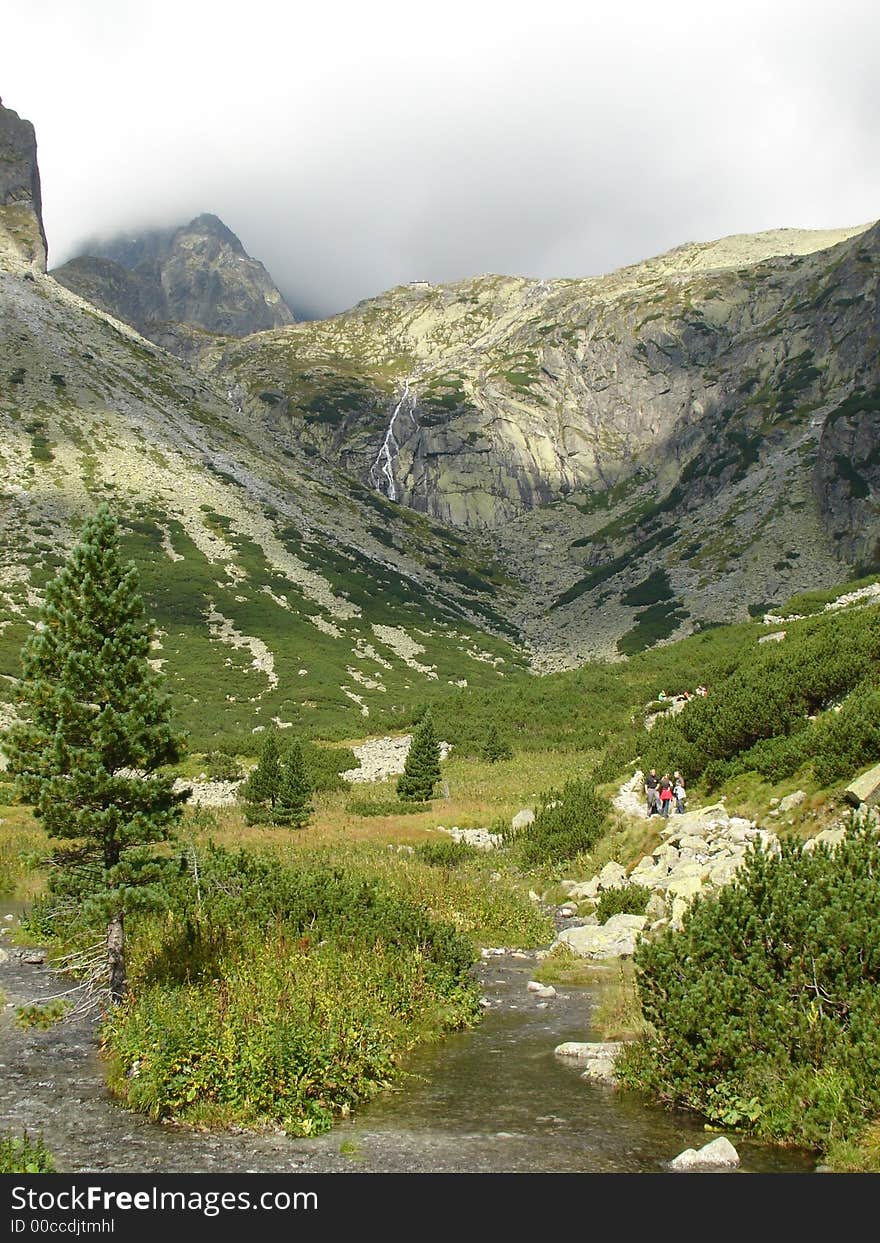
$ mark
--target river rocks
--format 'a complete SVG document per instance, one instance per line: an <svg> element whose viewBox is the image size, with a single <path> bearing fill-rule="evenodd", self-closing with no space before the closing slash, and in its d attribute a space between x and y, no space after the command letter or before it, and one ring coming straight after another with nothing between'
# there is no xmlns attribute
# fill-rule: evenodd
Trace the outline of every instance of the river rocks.
<svg viewBox="0 0 880 1243"><path fill-rule="evenodd" d="M644 916L615 916L603 926L580 926L560 932L553 945L565 945L575 953L592 958L630 956L640 936L670 927L678 929L691 902L701 894L714 892L732 881L753 845L777 853L780 848L776 834L743 817L729 816L722 802L695 812L673 813L660 830L662 840L651 853L637 862L628 875L620 863L607 863L597 875L584 882L565 881L565 892L573 900L597 902L602 893L634 882L650 891ZM626 786L633 790L641 787L641 772ZM615 922L621 920L640 920L638 927Z"/></svg>
<svg viewBox="0 0 880 1243"><path fill-rule="evenodd" d="M639 935L648 923L644 915L616 914L602 925L584 925L563 930L556 938L554 945L565 945L578 956L593 959L614 958L632 955Z"/></svg>
<svg viewBox="0 0 880 1243"><path fill-rule="evenodd" d="M555 1048L554 1053L558 1058L586 1063L581 1077L590 1082L614 1085L616 1081L614 1070L615 1061L623 1046L621 1042L564 1042Z"/></svg>
<svg viewBox="0 0 880 1243"><path fill-rule="evenodd" d="M669 1162L669 1168L678 1171L717 1170L736 1168L740 1163L740 1158L735 1148L726 1137L720 1136L698 1150L688 1149Z"/></svg>
<svg viewBox="0 0 880 1243"><path fill-rule="evenodd" d="M557 997L557 990L551 985L545 985L537 981L529 981L527 985L527 991L534 995L537 999L547 1000Z"/></svg>

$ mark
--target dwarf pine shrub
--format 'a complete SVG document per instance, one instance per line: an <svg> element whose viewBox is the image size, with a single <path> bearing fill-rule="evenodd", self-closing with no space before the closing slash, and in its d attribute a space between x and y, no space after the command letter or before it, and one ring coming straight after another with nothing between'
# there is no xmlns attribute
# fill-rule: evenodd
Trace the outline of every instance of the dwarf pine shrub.
<svg viewBox="0 0 880 1243"><path fill-rule="evenodd" d="M871 761L877 733L871 730L870 712L878 705L873 693L880 670L880 616L876 607L804 621L780 643L745 653L739 668L710 689L709 697L693 700L679 715L657 721L645 747L644 766L661 771L679 768L693 780L705 774L709 785L715 784L751 766L774 780L793 773L805 759L827 753L838 757L833 764L819 765L825 776ZM810 717L846 700L839 722L829 718L812 727Z"/></svg>
<svg viewBox="0 0 880 1243"><path fill-rule="evenodd" d="M514 838L519 862L526 868L571 859L579 853L591 850L603 834L610 805L589 782L573 780L565 783L561 791L550 791L542 795L542 805L532 824Z"/></svg>
<svg viewBox="0 0 880 1243"><path fill-rule="evenodd" d="M686 914L681 931L666 931L656 940L638 945L634 958L643 1013L654 1034L627 1047L617 1067L622 1082L648 1090L666 1101L688 1106L725 1125L740 1125L766 1138L824 1149L832 1141L854 1135L880 1112L880 837L876 825L851 818L847 838L833 850L822 843L810 852L797 843L783 841L779 855L753 847L734 881L714 896L698 898Z"/></svg>
<svg viewBox="0 0 880 1243"><path fill-rule="evenodd" d="M632 882L619 888L604 890L600 896L595 914L600 924L604 924L611 916L621 913L643 915L652 892L647 887L634 882Z"/></svg>

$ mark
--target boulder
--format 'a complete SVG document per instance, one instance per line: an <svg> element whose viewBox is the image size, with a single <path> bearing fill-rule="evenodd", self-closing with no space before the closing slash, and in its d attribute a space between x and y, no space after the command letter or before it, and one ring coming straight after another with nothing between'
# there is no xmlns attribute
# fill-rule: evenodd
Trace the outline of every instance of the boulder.
<svg viewBox="0 0 880 1243"><path fill-rule="evenodd" d="M720 1136L698 1150L688 1148L669 1163L669 1169L681 1171L731 1169L740 1165L740 1158L735 1148L726 1137Z"/></svg>
<svg viewBox="0 0 880 1243"><path fill-rule="evenodd" d="M599 877L593 877L589 881L577 883L571 886L566 895L574 900L579 901L589 899L594 901L597 899L599 890Z"/></svg>
<svg viewBox="0 0 880 1243"><path fill-rule="evenodd" d="M567 1041L557 1046L554 1050L555 1056L563 1058L573 1058L579 1060L595 1060L599 1059L612 1060L619 1054L623 1046L622 1042L585 1042Z"/></svg>
<svg viewBox="0 0 880 1243"><path fill-rule="evenodd" d="M611 917L603 926L581 926L565 930L558 935L554 944L563 944L578 956L593 959L617 958L632 955L639 936L648 922L645 916L619 914Z"/></svg>
<svg viewBox="0 0 880 1243"><path fill-rule="evenodd" d="M605 890L623 888L628 882L626 869L620 864L610 860L602 869L598 876L599 888Z"/></svg>
<svg viewBox="0 0 880 1243"><path fill-rule="evenodd" d="M862 774L847 786L844 792L844 798L850 805L857 808L863 804L870 806L880 803L880 763Z"/></svg>
<svg viewBox="0 0 880 1243"><path fill-rule="evenodd" d="M823 830L805 842L802 849L810 853L819 845L823 843L833 848L839 844L846 837L846 831L843 824Z"/></svg>
<svg viewBox="0 0 880 1243"><path fill-rule="evenodd" d="M807 796L803 790L797 790L781 799L777 806L780 813L784 813L789 811L800 805L806 800Z"/></svg>
<svg viewBox="0 0 880 1243"><path fill-rule="evenodd" d="M543 999L549 999L557 996L556 989L551 985L545 985L536 981L529 981L527 985L527 991L533 994L538 998Z"/></svg>
<svg viewBox="0 0 880 1243"><path fill-rule="evenodd" d="M513 817L511 821L511 830L516 831L526 828L534 822L535 818L535 813L533 809L529 808L523 808L517 813Z"/></svg>

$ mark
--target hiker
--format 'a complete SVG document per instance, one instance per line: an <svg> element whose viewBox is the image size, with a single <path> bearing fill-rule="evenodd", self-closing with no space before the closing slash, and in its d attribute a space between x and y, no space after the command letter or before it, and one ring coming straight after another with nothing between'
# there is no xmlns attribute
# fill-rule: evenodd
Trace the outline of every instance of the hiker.
<svg viewBox="0 0 880 1243"><path fill-rule="evenodd" d="M677 814L684 814L685 810L686 790L684 780L680 772L677 769L673 776L673 793L676 803L676 810Z"/></svg>
<svg viewBox="0 0 880 1243"><path fill-rule="evenodd" d="M664 817L668 817L670 807L673 797L673 790L671 778L667 772L660 781L658 793L661 806L661 813Z"/></svg>
<svg viewBox="0 0 880 1243"><path fill-rule="evenodd" d="M661 809L658 796L658 780L655 769L652 768L648 776L645 781L645 792L647 800L646 814L649 818L655 811L659 812Z"/></svg>

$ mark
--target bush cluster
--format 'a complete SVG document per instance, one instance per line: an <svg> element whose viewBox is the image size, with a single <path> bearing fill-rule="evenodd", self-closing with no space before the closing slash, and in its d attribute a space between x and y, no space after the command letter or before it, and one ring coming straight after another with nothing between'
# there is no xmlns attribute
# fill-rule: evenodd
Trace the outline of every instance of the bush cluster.
<svg viewBox="0 0 880 1243"><path fill-rule="evenodd" d="M792 842L784 842L778 855L753 847L735 880L716 895L695 900L680 929L638 946L635 957L642 1010L654 1034L627 1048L617 1066L622 1081L698 1111L724 1125L748 1127L763 1137L823 1149L833 1140L853 1135L880 1112L880 851L877 825L852 820L846 839L833 851L823 844L811 852Z"/></svg>
<svg viewBox="0 0 880 1243"><path fill-rule="evenodd" d="M51 1153L46 1149L41 1135L34 1140L25 1130L19 1138L7 1131L0 1133L0 1174L17 1173L55 1173L55 1163Z"/></svg>
<svg viewBox="0 0 880 1243"><path fill-rule="evenodd" d="M156 1117L175 1117L189 1122L254 1124L271 1118L296 1135L326 1130L335 1118L391 1081L399 1054L424 1034L466 1025L478 1015L476 987L468 972L475 955L470 940L372 876L338 868L288 868L245 851L235 854L212 846L199 857L198 883L187 859L169 888L169 912L140 926L133 969L134 997L116 1010L102 1032L114 1090L128 1106Z"/></svg>
<svg viewBox="0 0 880 1243"><path fill-rule="evenodd" d="M693 780L705 775L708 786L716 785L736 772L755 769L775 781L794 772L807 759L816 757L816 775L821 781L850 771L875 757L878 732L873 723L878 703L876 684L880 661L880 618L874 608L803 621L782 643L754 650L735 672L710 689L709 697L692 701L681 714L657 721L645 750L644 765L666 772L678 767ZM841 703L841 712L828 713L813 724L811 717Z"/></svg>
<svg viewBox="0 0 880 1243"><path fill-rule="evenodd" d="M622 913L640 915L644 915L651 892L648 888L637 883L631 882L618 888L605 890L601 893L595 913L600 924L604 924L611 916Z"/></svg>
<svg viewBox="0 0 880 1243"><path fill-rule="evenodd" d="M419 843L414 849L415 856L432 866L448 868L455 868L480 856L481 852L467 842L450 839L446 840Z"/></svg>
<svg viewBox="0 0 880 1243"><path fill-rule="evenodd" d="M573 780L565 783L561 791L550 791L542 795L540 808L532 824L513 838L519 862L526 868L572 859L578 854L592 849L604 832L610 807L608 801L597 792L592 782Z"/></svg>
<svg viewBox="0 0 880 1243"><path fill-rule="evenodd" d="M363 817L368 817L407 814L420 814L430 809L431 803L409 800L373 800L366 798L353 798L346 802L345 811L351 814Z"/></svg>

